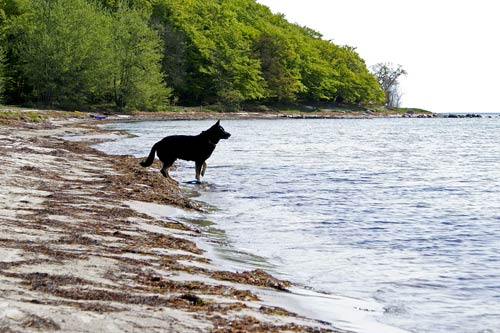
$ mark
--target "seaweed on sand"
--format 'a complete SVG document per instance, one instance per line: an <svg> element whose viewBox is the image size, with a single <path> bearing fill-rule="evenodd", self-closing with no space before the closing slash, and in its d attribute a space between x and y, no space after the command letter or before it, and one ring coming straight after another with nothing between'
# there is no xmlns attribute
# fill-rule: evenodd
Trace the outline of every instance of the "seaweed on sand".
<svg viewBox="0 0 500 333"><path fill-rule="evenodd" d="M177 293L190 294L194 292L209 295L218 295L232 298L244 301L255 301L260 299L248 290L241 290L233 287L221 285L213 285L198 281L186 281L184 282L167 280L158 275L147 274L137 275L135 280L139 283L144 286L150 291L164 293Z"/></svg>
<svg viewBox="0 0 500 333"><path fill-rule="evenodd" d="M213 277L218 279L258 286L270 287L278 290L287 291L287 288L291 286L290 282L278 279L269 274L262 270L258 269L239 273L230 272L226 271L217 271L210 274Z"/></svg>

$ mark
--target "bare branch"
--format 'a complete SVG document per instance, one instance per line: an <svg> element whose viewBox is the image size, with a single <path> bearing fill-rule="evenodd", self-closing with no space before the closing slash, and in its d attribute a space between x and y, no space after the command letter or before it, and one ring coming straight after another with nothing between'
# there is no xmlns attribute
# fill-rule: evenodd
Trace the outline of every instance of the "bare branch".
<svg viewBox="0 0 500 333"><path fill-rule="evenodd" d="M385 105L390 108L399 107L401 100L401 94L399 91L399 83L398 79L403 75L406 76L407 74L406 70L403 69L401 65L395 65L391 63L379 63L371 67L372 72L376 77L385 93L386 97Z"/></svg>

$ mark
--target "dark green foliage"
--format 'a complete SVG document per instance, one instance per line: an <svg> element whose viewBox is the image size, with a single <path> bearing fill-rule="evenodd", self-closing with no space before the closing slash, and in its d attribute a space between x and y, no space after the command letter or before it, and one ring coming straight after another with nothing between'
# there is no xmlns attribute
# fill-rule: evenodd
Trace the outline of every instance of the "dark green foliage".
<svg viewBox="0 0 500 333"><path fill-rule="evenodd" d="M13 80L15 85L25 87L23 98L33 102L38 102L45 105L59 105L65 107L72 107L85 104L99 99L106 88L108 79L106 75L109 71L107 61L106 47L102 47L103 41L106 37L103 27L107 26L107 16L97 8L91 5L84 0L60 1L50 0L31 0L28 13L12 18L10 30L12 40L11 49L12 54L16 61Z"/></svg>
<svg viewBox="0 0 500 333"><path fill-rule="evenodd" d="M10 55L9 64L10 72L9 89L12 101L20 103L30 103L67 108L85 108L90 106L114 103L118 108L131 107L146 109L154 109L166 104L170 91L164 86L160 65L162 51L160 40L155 32L148 27L147 22L149 18L116 2L117 10L110 12L93 2L85 0L30 0L24 8L8 19L8 35ZM10 2L15 0L4 0Z"/></svg>
<svg viewBox="0 0 500 333"><path fill-rule="evenodd" d="M166 105L171 92L164 84L160 66L162 49L160 40L156 32L149 28L140 12L129 8L122 3L118 7L112 16L111 26L111 59L107 59L112 63L112 84L113 98L117 107L121 109L128 107L137 108L145 110L152 110Z"/></svg>
<svg viewBox="0 0 500 333"><path fill-rule="evenodd" d="M257 3L253 0L207 0L202 2L197 0L157 0L153 3L153 21L160 27L165 45L163 68L179 99L184 103L212 103L217 102L232 108L242 102L258 101L263 102L328 101L356 104L379 104L383 102L383 92L374 76L369 73L364 62L352 47L340 47L322 39L320 34L314 30L287 22L282 15L273 15L268 8Z"/></svg>
<svg viewBox="0 0 500 333"><path fill-rule="evenodd" d="M2 48L0 48L0 105L3 101L4 85L5 84L4 63L5 56L4 52Z"/></svg>
<svg viewBox="0 0 500 333"><path fill-rule="evenodd" d="M5 70L0 72L0 87L5 82L6 100L15 103L34 103L70 108L86 108L95 105L114 105L118 108L160 109L175 101L185 104L218 104L224 109L236 109L243 103L260 103L333 102L351 104L381 104L384 100L384 93L374 76L369 73L364 62L352 47L341 47L321 39L321 35L312 29L287 22L283 16L272 14L268 8L250 0L0 0L0 39L5 46Z"/></svg>
<svg viewBox="0 0 500 333"><path fill-rule="evenodd" d="M295 52L290 42L285 35L278 32L274 35L267 32L263 32L257 41L256 45L261 63L261 69L267 84L266 98L275 99L279 102L292 102L296 100L298 93L305 92L306 88L301 81L301 76L300 69L297 65L299 62L299 57Z"/></svg>

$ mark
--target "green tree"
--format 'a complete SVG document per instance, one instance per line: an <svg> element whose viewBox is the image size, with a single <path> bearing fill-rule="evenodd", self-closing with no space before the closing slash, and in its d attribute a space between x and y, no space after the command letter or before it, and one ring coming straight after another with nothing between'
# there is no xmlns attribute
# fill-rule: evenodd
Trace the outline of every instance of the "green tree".
<svg viewBox="0 0 500 333"><path fill-rule="evenodd" d="M268 8L251 0L207 0L202 2L197 0L157 0L153 5L153 20L161 33L166 46L164 56L163 69L182 101L217 102L230 106L246 101L265 100L269 102L320 101L335 101L358 104L381 103L381 91L376 79L368 71L364 62L354 50L347 47L340 47L322 39L321 34L309 28L290 23L281 15L272 14Z"/></svg>
<svg viewBox="0 0 500 333"><path fill-rule="evenodd" d="M163 33L167 54L165 54L163 67L167 72L168 80L175 82L174 86L183 101L203 103L218 103L227 108L237 108L242 101L258 99L263 97L265 83L260 70L260 61L254 56L253 43L248 26L240 21L233 3L210 0L203 2L191 0L184 1L168 0L163 0L154 7L154 17L160 21L164 28Z"/></svg>
<svg viewBox="0 0 500 333"><path fill-rule="evenodd" d="M30 7L29 0L0 0L0 48L3 48L3 96L4 101L14 104L19 102L18 94L21 89L17 89L12 82L16 83L20 80L16 80L19 76L16 70L18 61L13 55L12 48L12 39L10 35L11 25L11 21L19 16L23 15L28 12Z"/></svg>
<svg viewBox="0 0 500 333"><path fill-rule="evenodd" d="M179 30L168 22L164 24L158 24L157 29L163 41L164 47L162 62L162 70L166 75L165 79L169 86L170 86L179 93L183 94L187 94L188 88L187 82L188 76L187 66L188 60L188 40L184 32Z"/></svg>
<svg viewBox="0 0 500 333"><path fill-rule="evenodd" d="M369 72L354 48L338 46L322 39L321 34L309 28L289 23L282 14L275 15L267 7L249 0L0 0L0 33L7 31L5 40L6 60L6 96L9 101L24 102L29 101L68 107L113 103L119 108L156 109L177 98L183 103L219 103L228 109L237 108L242 102L255 101L272 103L279 102L291 102L330 101L351 104L375 104L383 102L383 93L374 75Z"/></svg>
<svg viewBox="0 0 500 333"><path fill-rule="evenodd" d="M262 72L267 84L266 97L277 100L279 102L293 102L297 99L297 94L305 90L305 86L302 84L300 72L297 64L299 60L295 51L286 37L278 32L272 34L268 32L262 32L256 44L260 59Z"/></svg>
<svg viewBox="0 0 500 333"><path fill-rule="evenodd" d="M301 52L301 62L300 67L302 79L302 83L306 86L305 93L302 94L302 99L312 101L328 101L335 100L338 94L339 85L343 84L339 82L340 75L336 68L335 63L324 54L322 54L322 50L315 45L316 43L309 42L302 45L299 52Z"/></svg>
<svg viewBox="0 0 500 333"><path fill-rule="evenodd" d="M112 78L112 93L115 104L121 109L127 107L145 109L154 109L166 105L171 94L171 89L166 87L161 70L161 41L157 33L148 27L146 19L147 14L131 9L123 1L113 14L111 47L112 51L112 57L109 61L113 63Z"/></svg>
<svg viewBox="0 0 500 333"><path fill-rule="evenodd" d="M18 73L16 86L28 86L25 97L29 100L47 105L57 105L65 107L78 107L87 105L91 101L100 100L109 83L109 67L106 62L108 57L106 46L106 27L109 21L104 13L97 7L84 0L32 0L30 11L26 14L15 17L12 21L10 33L13 41L12 50L12 56L18 61L15 65Z"/></svg>
<svg viewBox="0 0 500 333"><path fill-rule="evenodd" d="M212 18L218 6L213 0L203 2L196 0L187 0L183 1L173 0L157 0L153 7L152 21L162 38L165 46L164 50L162 66L167 81L174 87L175 93L182 103L191 104L214 101L215 89L207 67L210 62L210 51L215 43L207 37L207 32L212 24Z"/></svg>
<svg viewBox="0 0 500 333"><path fill-rule="evenodd" d="M0 105L3 101L3 97L5 86L5 71L4 67L5 59L5 51L3 46L5 45L5 31L6 27L7 15L5 11L6 4L4 0L0 0Z"/></svg>
<svg viewBox="0 0 500 333"><path fill-rule="evenodd" d="M217 101L222 104L230 108L238 107L241 102L255 100L264 96L264 91L263 86L264 80L261 74L259 61L251 57L250 43L242 36L241 32L236 29L228 29L224 24L213 28L213 36L215 43L215 47L211 50L210 57L210 64L207 68L208 72L212 77L216 91Z"/></svg>
<svg viewBox="0 0 500 333"><path fill-rule="evenodd" d="M337 93L337 99L348 104L381 104L383 101L383 92L374 75L369 72L363 59L358 54L354 47L346 46L341 47L335 46L335 65L338 72L341 83Z"/></svg>
<svg viewBox="0 0 500 333"><path fill-rule="evenodd" d="M4 68L5 54L2 48L0 48L0 105L3 101L3 97L5 84L5 73Z"/></svg>

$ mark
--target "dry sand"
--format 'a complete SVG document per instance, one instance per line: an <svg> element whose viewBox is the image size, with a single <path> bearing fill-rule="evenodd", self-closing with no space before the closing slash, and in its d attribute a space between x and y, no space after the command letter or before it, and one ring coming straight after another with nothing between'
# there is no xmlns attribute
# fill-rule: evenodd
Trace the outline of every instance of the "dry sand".
<svg viewBox="0 0 500 333"><path fill-rule="evenodd" d="M166 219L145 214L131 208L141 202L152 202L197 209L200 205L184 197L176 185L167 181L157 173L148 172L139 166L136 158L129 156L109 156L88 147L88 143L63 140L62 135L85 135L89 138L99 132L88 115L51 112L47 118L32 124L33 117L3 117L0 113L0 332L29 332L50 331L73 332L339 332L327 324L301 317L262 301L259 293L276 292L277 297L289 287L289 282L277 280L261 270L239 273L222 271L213 265L198 246L199 232L191 227Z"/></svg>

